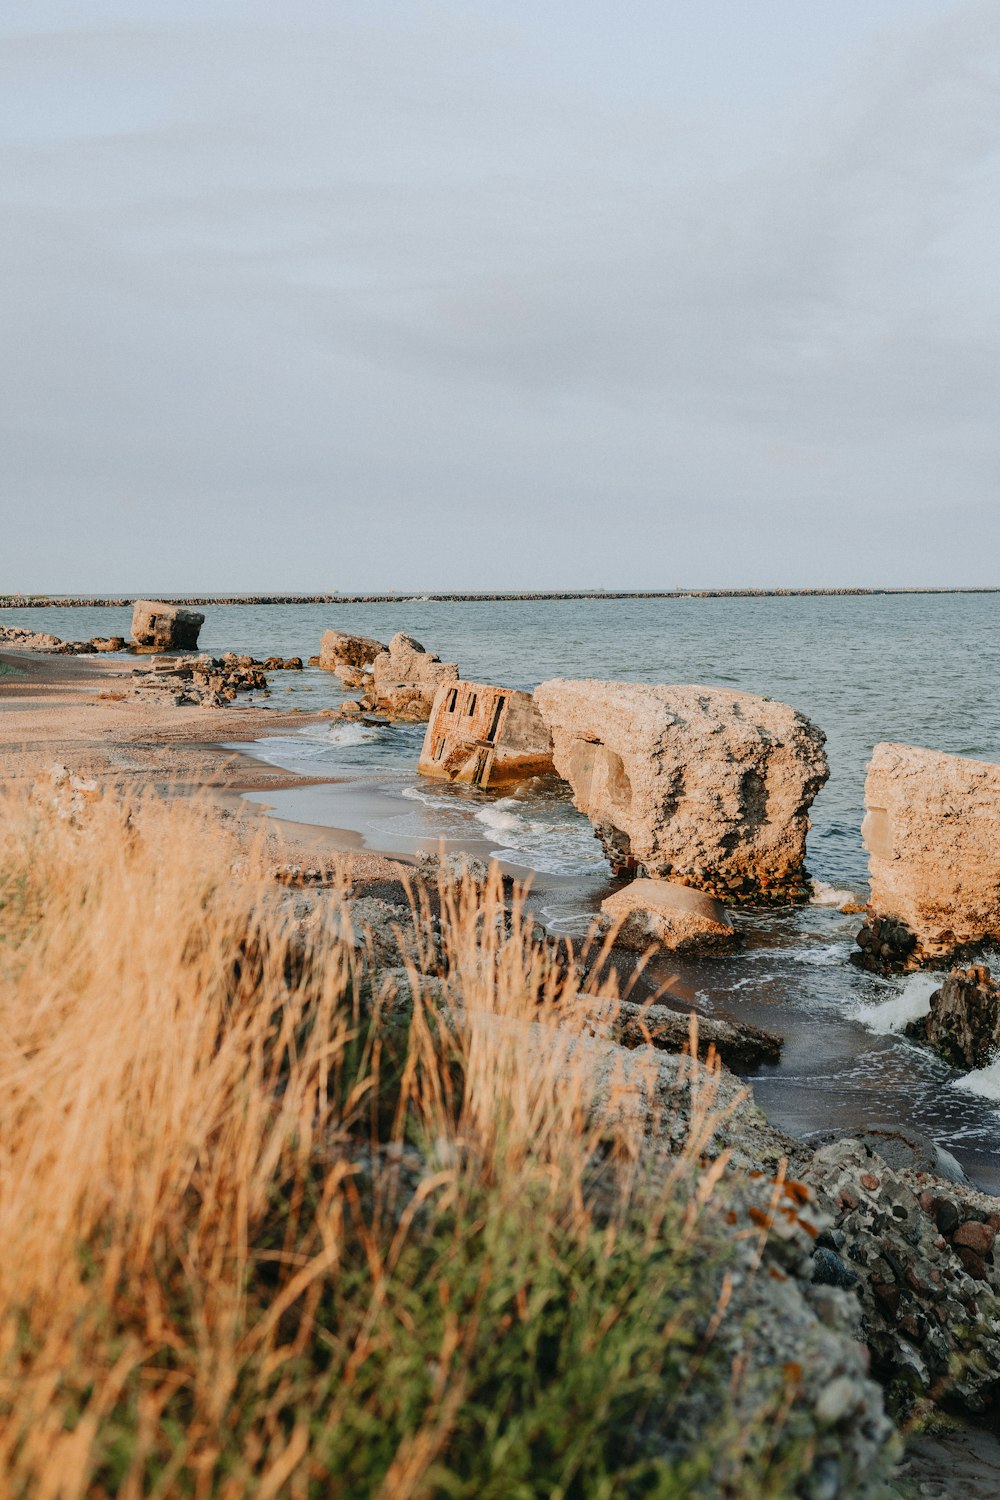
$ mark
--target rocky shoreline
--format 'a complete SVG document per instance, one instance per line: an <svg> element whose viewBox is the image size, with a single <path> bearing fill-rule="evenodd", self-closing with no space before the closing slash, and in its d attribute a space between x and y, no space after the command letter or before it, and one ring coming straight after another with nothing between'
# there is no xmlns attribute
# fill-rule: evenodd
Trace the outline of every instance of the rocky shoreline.
<svg viewBox="0 0 1000 1500"><path fill-rule="evenodd" d="M747 1088L723 1066L746 1070L777 1059L781 1039L723 1019L708 1020L695 1040L679 1013L651 1003L628 1001L610 1026L596 1015L593 1044L606 1049L609 1069L655 1068L669 1131L650 1139L650 1149L669 1151L689 1135L695 1115L690 1093L699 1065L713 1073L728 1108L726 1124L705 1143L705 1160L718 1162L740 1232L758 1229L766 1277L745 1275L736 1288L759 1320L766 1356L798 1368L823 1451L829 1454L818 1495L851 1495L846 1478L883 1453L892 1438L867 1361L901 1422L922 1421L957 1412L964 1420L993 1421L1000 1396L1000 1201L979 1192L914 1132L860 1132L820 1143L794 1140L766 1122ZM73 667L129 680L129 692L101 691L92 705L96 724L118 713L157 714L158 733L164 734L174 707L223 708L242 686L260 689L268 671L300 668L296 661L171 656L144 668L107 660ZM377 955L381 973L392 975L406 1012L406 965L434 950L425 933L409 952L399 936L414 919L404 885L389 889L360 874L354 896L360 943ZM307 918L331 881L343 879L343 864L335 857L332 866L302 865L279 874ZM459 675L403 637L385 665L394 692L403 690L388 667L408 653L432 671L431 699ZM432 963L418 972L445 1005L444 975ZM988 977L978 970L960 978L963 996L988 990ZM747 782L740 781L742 819L747 816ZM642 784L638 770L629 765L628 787ZM823 768L809 763L809 791ZM37 661L29 649L17 655L29 667ZM820 756L822 740L810 745L810 755ZM106 760L103 775L122 772ZM849 1457L838 1467L838 1444ZM583 723L581 740L596 732Z"/></svg>
<svg viewBox="0 0 1000 1500"><path fill-rule="evenodd" d="M578 954L579 1003L593 1013L592 1046L600 1050L607 1077L618 1091L633 1075L653 1080L645 1137L652 1155L679 1151L699 1124L699 1090L710 1087L718 1120L703 1143L703 1159L717 1164L729 1222L747 1251L734 1282L736 1308L752 1308L758 1331L746 1358L781 1362L795 1369L813 1416L824 1481L814 1493L835 1497L860 1494L856 1476L891 1448L894 1432L883 1416L883 1401L903 1431L921 1432L956 1419L993 1426L1000 1397L1000 1201L974 1188L955 1161L917 1131L874 1129L812 1142L794 1139L769 1123L755 1104L752 1089L725 1066L741 1066L755 1040L759 1062L773 1040L722 1022L693 1022L654 1004L603 1001L590 996L602 990L605 970ZM396 882L356 883L350 899L356 946L375 979L389 987L400 1023L409 1017L415 983L447 1011L450 979L440 956L433 864L424 864L415 890ZM319 917L333 873L297 868L281 873L295 888L298 917L306 925ZM486 869L465 864L462 874L486 881ZM924 1438L925 1468L938 1451ZM919 1477L921 1466L913 1460L909 1477Z"/></svg>
<svg viewBox="0 0 1000 1500"><path fill-rule="evenodd" d="M641 590L625 591L567 591L368 593L197 595L160 595L164 602L176 605L281 605L322 604L327 605L429 603L449 603L614 600L733 599L820 597L862 597L989 594L1000 592L998 587L940 588L881 588L841 587L835 588ZM0 608L69 608L132 607L136 596L96 596L18 594L0 596Z"/></svg>

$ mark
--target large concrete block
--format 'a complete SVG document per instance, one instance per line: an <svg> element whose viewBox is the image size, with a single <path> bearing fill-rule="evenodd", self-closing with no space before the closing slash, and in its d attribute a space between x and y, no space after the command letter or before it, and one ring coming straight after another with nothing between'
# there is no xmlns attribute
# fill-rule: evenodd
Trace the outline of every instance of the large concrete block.
<svg viewBox="0 0 1000 1500"><path fill-rule="evenodd" d="M456 663L443 663L438 656L427 652L421 644L405 633L396 633L386 649L373 661L370 700L373 708L392 717L421 721L429 719L437 690L442 682L457 681L460 672Z"/></svg>
<svg viewBox="0 0 1000 1500"><path fill-rule="evenodd" d="M138 600L134 606L131 633L133 642L142 651L193 650L197 648L199 632L205 618L202 612L161 601Z"/></svg>
<svg viewBox="0 0 1000 1500"><path fill-rule="evenodd" d="M875 745L867 772L862 837L869 854L871 892L869 921L860 938L870 967L917 966L990 938L1000 938L1000 765L898 743L883 742ZM882 942L875 953L869 934L888 928L890 938L893 924L900 924L916 940L912 943Z"/></svg>
<svg viewBox="0 0 1000 1500"><path fill-rule="evenodd" d="M803 898L809 889L804 864L809 807L828 776L824 733L787 705L754 695L698 686L673 686L582 680L553 680L536 689L535 700L552 734L555 770L571 784L575 805L590 817L615 872L634 871L689 884L729 899L782 900Z"/></svg>
<svg viewBox="0 0 1000 1500"><path fill-rule="evenodd" d="M509 785L553 771L551 739L531 694L486 684L444 681L437 689L417 770L428 776L487 787Z"/></svg>

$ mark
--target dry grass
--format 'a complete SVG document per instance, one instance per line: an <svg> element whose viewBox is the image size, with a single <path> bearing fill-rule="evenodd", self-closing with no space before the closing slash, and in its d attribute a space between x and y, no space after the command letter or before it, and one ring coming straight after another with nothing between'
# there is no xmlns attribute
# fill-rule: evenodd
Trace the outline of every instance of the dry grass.
<svg viewBox="0 0 1000 1500"><path fill-rule="evenodd" d="M240 851L205 806L75 795L65 789L0 802L0 1494L34 1500L154 1496L516 1497L710 1494L720 1444L729 1444L743 1494L784 1494L798 1471L787 1453L747 1467L711 1336L724 1311L704 1220L718 1168L704 1175L698 1157L717 1121L710 1075L697 1100L690 1149L652 1179L640 1147L654 1098L640 1058L615 1077L589 1010L571 1005L575 989L532 938L519 901L507 926L499 881L442 890L441 951L411 964L412 1014L401 1015L341 935L338 895L302 935L259 850ZM682 1453L663 1444L692 1369L719 1388L711 1430ZM434 965L445 978L448 1008L430 1002L421 970Z"/></svg>

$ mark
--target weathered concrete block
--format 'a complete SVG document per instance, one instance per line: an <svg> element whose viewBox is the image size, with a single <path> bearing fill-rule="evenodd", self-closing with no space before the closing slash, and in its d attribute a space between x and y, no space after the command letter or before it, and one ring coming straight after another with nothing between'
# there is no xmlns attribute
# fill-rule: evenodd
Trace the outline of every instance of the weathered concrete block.
<svg viewBox="0 0 1000 1500"><path fill-rule="evenodd" d="M862 835L869 857L871 891L869 923L862 933L869 933L880 920L900 922L916 939L904 962L908 968L946 956L963 947L1000 936L1000 765L902 744L882 742L874 747L867 774ZM894 953L880 953L870 957L894 967Z"/></svg>
<svg viewBox="0 0 1000 1500"><path fill-rule="evenodd" d="M160 601L138 600L134 606L131 633L133 642L142 651L192 650L197 648L199 632L206 616L198 611Z"/></svg>
<svg viewBox="0 0 1000 1500"><path fill-rule="evenodd" d="M384 644L377 640L332 630L328 630L322 636L318 665L321 669L335 672L349 688L363 687L370 682L372 665L377 657L388 649Z"/></svg>
<svg viewBox="0 0 1000 1500"><path fill-rule="evenodd" d="M645 878L634 880L602 902L602 913L613 922L621 922L615 941L621 946L641 952L656 944L670 952L719 950L733 947L737 941L737 935L722 903L706 893L678 883Z"/></svg>
<svg viewBox="0 0 1000 1500"><path fill-rule="evenodd" d="M397 633L390 642L388 648L373 659L371 699L373 709L394 717L421 721L429 719L437 689L443 681L458 681L459 669L455 663L442 663L437 655L430 654L413 638L403 633Z"/></svg>
<svg viewBox="0 0 1000 1500"><path fill-rule="evenodd" d="M535 700L552 733L555 770L571 784L575 805L591 818L615 872L634 870L692 885L729 899L780 900L803 898L808 889L804 860L809 807L828 776L824 733L787 705L749 694L706 687L556 680L536 688Z"/></svg>
<svg viewBox="0 0 1000 1500"><path fill-rule="evenodd" d="M531 694L480 683L444 681L437 689L417 770L430 777L484 786L506 786L537 775L553 773L551 738Z"/></svg>

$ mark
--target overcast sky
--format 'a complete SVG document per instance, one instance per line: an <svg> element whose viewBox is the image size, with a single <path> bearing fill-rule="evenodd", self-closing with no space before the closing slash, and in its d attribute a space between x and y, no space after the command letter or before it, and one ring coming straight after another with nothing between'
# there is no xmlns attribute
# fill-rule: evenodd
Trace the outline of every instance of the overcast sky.
<svg viewBox="0 0 1000 1500"><path fill-rule="evenodd" d="M131 591L967 584L1000 583L1000 4L995 0L423 0L0 0L0 590Z"/></svg>

